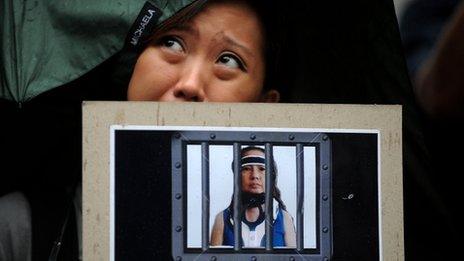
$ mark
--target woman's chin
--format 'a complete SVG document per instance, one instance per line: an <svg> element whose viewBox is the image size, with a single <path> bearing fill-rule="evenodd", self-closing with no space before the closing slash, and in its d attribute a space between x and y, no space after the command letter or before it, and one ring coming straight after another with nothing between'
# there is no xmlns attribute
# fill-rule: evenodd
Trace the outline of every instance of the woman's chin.
<svg viewBox="0 0 464 261"><path fill-rule="evenodd" d="M247 192L254 194L260 194L265 192L260 188L253 188L255 189L251 189Z"/></svg>

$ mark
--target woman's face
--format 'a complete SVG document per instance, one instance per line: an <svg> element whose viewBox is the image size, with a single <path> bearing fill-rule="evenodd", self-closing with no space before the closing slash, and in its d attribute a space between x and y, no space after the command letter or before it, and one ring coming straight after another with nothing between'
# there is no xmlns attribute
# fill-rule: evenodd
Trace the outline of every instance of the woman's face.
<svg viewBox="0 0 464 261"><path fill-rule="evenodd" d="M242 191L251 193L256 194L265 193L265 166L257 165L249 165L243 167L241 172L242 176ZM253 155L264 156L263 152L259 150L251 150L245 152L243 156L248 156Z"/></svg>
<svg viewBox="0 0 464 261"><path fill-rule="evenodd" d="M128 89L128 100L171 101L202 101L231 102L278 101L279 95L275 90L262 95L262 90L265 71L265 64L263 54L263 32L258 18L251 8L240 0L208 4L203 10L186 24L156 36L142 53L137 61Z"/></svg>

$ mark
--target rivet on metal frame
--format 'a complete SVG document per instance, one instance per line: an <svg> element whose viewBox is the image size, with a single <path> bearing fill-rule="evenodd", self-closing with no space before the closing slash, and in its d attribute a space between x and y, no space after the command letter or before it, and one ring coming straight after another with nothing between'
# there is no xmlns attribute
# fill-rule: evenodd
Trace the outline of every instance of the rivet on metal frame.
<svg viewBox="0 0 464 261"><path fill-rule="evenodd" d="M176 162L175 165L175 166L177 169L181 168L182 164L180 162Z"/></svg>
<svg viewBox="0 0 464 261"><path fill-rule="evenodd" d="M216 137L216 136L213 132L211 135L210 133L210 138L214 140Z"/></svg>
<svg viewBox="0 0 464 261"><path fill-rule="evenodd" d="M256 139L256 135L252 134L251 133L250 138L251 140L255 140Z"/></svg>
<svg viewBox="0 0 464 261"><path fill-rule="evenodd" d="M215 256L213 256L209 259L212 261L216 261L217 259L217 257Z"/></svg>
<svg viewBox="0 0 464 261"><path fill-rule="evenodd" d="M328 170L328 165L326 164L324 164L322 168L324 169L322 170Z"/></svg>
<svg viewBox="0 0 464 261"><path fill-rule="evenodd" d="M176 226L175 231L177 232L181 232L182 231L182 227L180 226Z"/></svg>
<svg viewBox="0 0 464 261"><path fill-rule="evenodd" d="M293 135L289 135L288 139L290 140L294 140L295 138L295 136Z"/></svg>
<svg viewBox="0 0 464 261"><path fill-rule="evenodd" d="M178 256L177 256L175 260L177 261L181 261L182 259L182 257Z"/></svg>
<svg viewBox="0 0 464 261"><path fill-rule="evenodd" d="M176 139L180 139L181 138L181 134L179 133L175 133L175 137Z"/></svg>
<svg viewBox="0 0 464 261"><path fill-rule="evenodd" d="M329 140L328 139L328 136L326 135L325 135L321 138L325 141Z"/></svg>
<svg viewBox="0 0 464 261"><path fill-rule="evenodd" d="M323 201L327 201L328 200L328 196L327 195L323 195L323 198L322 196Z"/></svg>
<svg viewBox="0 0 464 261"><path fill-rule="evenodd" d="M182 194L178 193L175 195L175 198L179 200L180 199L182 198Z"/></svg>
<svg viewBox="0 0 464 261"><path fill-rule="evenodd" d="M326 227L324 227L322 230L322 232L326 233L330 230Z"/></svg>
<svg viewBox="0 0 464 261"><path fill-rule="evenodd" d="M251 259L251 261L257 261L257 257L256 256L252 256Z"/></svg>

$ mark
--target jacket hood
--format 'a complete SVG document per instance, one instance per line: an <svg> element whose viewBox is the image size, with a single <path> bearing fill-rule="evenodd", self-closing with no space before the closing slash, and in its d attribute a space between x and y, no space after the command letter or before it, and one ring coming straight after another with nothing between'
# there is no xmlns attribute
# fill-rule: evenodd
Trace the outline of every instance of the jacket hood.
<svg viewBox="0 0 464 261"><path fill-rule="evenodd" d="M149 1L141 0L96 1L84 0L77 2L54 0L22 1L6 0L0 2L1 37L0 56L2 67L0 67L0 98L6 99L20 103L25 102L44 92L72 81L88 72L123 48L125 40L134 42L148 18L144 18L142 13L155 8L159 14L151 11L151 15L157 18L156 24L160 23L194 1L192 0L153 0Z"/></svg>

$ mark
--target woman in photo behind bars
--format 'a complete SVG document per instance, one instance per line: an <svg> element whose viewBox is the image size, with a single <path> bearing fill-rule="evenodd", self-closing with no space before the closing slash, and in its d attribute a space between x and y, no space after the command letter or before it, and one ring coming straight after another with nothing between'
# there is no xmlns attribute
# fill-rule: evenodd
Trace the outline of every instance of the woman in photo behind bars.
<svg viewBox="0 0 464 261"><path fill-rule="evenodd" d="M273 200L273 219L272 226L274 247L287 247L292 248L296 247L296 238L295 229L291 215L286 211L286 207L281 198L281 193L277 186L277 168L275 162L272 163L272 168L269 172L265 167L265 151L261 148L251 146L241 149L241 190L242 204L241 227L242 231L241 240L241 245L244 247L256 248L265 246L266 239L265 230L265 180L270 176L273 180L272 196ZM235 241L234 236L233 210L234 200L232 199L230 206L216 215L211 235L211 246L234 246Z"/></svg>

